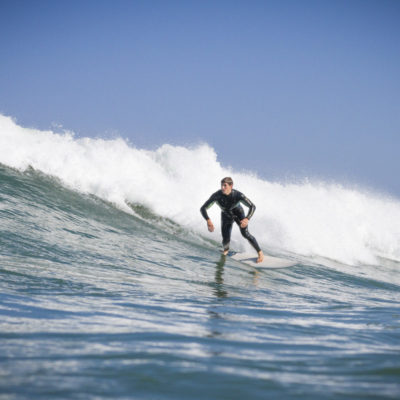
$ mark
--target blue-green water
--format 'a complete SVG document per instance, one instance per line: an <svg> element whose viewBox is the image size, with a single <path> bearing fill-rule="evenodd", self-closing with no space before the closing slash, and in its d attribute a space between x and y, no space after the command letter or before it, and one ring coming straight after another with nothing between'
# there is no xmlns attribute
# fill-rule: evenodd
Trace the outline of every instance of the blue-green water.
<svg viewBox="0 0 400 400"><path fill-rule="evenodd" d="M382 264L373 266L318 262L298 257L298 266L277 270L259 270L219 256L218 245L151 213L143 207L134 206L137 215L126 213L95 197L69 190L53 179L32 170L21 172L0 166L0 399L238 399L400 399L400 271L398 262L382 260Z"/></svg>

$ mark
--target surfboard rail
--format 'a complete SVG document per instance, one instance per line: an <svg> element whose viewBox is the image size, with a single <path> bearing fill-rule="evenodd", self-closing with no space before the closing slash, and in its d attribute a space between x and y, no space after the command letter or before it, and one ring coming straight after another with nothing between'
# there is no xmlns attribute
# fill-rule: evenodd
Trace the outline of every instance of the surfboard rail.
<svg viewBox="0 0 400 400"><path fill-rule="evenodd" d="M248 253L237 253L230 255L231 258L246 264L253 266L257 268L261 268L274 269L291 267L297 264L297 262L292 260L276 257L268 255L264 255L264 260L259 263L256 262L257 258L254 253Z"/></svg>

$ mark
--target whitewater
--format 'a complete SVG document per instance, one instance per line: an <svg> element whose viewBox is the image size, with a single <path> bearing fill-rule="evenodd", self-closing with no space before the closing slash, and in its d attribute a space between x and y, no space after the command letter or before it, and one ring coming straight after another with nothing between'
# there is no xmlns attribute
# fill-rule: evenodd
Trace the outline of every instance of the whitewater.
<svg viewBox="0 0 400 400"><path fill-rule="evenodd" d="M221 166L213 149L206 145L188 148L166 144L154 151L137 149L122 139L107 140L86 138L76 139L72 133L57 133L19 127L10 117L0 116L0 163L22 171L31 168L57 178L66 186L82 193L90 193L114 204L126 212L132 212L131 204L138 204L146 207L157 215L170 219L184 227L206 236L204 225L200 219L198 209L211 194L218 189L221 177L234 176L235 187L248 195L257 206L257 216L252 223L252 231L264 247L274 252L289 252L310 257L323 257L348 264L366 263L375 265L379 256L400 262L400 200L379 194L322 182L276 183L263 180L253 174L236 172L229 168ZM234 232L239 251L244 249L238 234ZM219 224L218 209L211 210L214 221Z"/></svg>
<svg viewBox="0 0 400 400"><path fill-rule="evenodd" d="M400 394L400 199L360 187L322 181L272 182L221 164L215 151L206 144L187 147L166 144L154 150L140 149L125 139L78 138L71 132L45 131L23 127L10 117L0 116L0 399L97 399L101 398L138 399L260 399L279 397L290 399L333 399L398 398ZM278 270L260 270L220 256L219 210L215 205L209 211L217 232L209 233L198 209L216 189L223 176L232 176L236 188L244 193L258 206L249 226L265 253L297 261L294 267ZM250 248L234 226L232 247L239 252Z"/></svg>

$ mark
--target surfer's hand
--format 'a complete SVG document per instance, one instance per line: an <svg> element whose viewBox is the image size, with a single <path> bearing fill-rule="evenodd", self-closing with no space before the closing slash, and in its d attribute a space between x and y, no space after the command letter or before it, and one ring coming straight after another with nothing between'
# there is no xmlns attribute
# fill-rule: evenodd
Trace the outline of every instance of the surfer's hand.
<svg viewBox="0 0 400 400"><path fill-rule="evenodd" d="M211 220L209 220L211 219L207 220L207 225L209 232L213 232L214 230L214 226Z"/></svg>
<svg viewBox="0 0 400 400"><path fill-rule="evenodd" d="M249 220L246 218L245 218L241 220L240 223L240 227L242 228L246 228L248 225Z"/></svg>

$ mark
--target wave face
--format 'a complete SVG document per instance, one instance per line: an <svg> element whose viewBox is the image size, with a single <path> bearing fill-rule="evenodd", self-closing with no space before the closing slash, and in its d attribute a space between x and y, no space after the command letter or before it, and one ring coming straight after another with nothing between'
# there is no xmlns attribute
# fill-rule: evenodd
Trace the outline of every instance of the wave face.
<svg viewBox="0 0 400 400"><path fill-rule="evenodd" d="M219 254L217 244L200 232L199 204L213 187L206 177L215 181L228 172L220 167L212 150L205 146L191 150L166 146L153 153L134 149L122 141L74 140L72 136L21 129L8 120L11 131L1 144L3 163L13 164L13 169L0 164L0 392L8 399L188 399L256 399L277 398L302 400L379 398L397 400L400 389L400 323L400 263L386 260L378 266L352 266L322 259L323 263L290 253L299 262L295 267L273 270L256 269ZM277 239L270 233L261 239L292 250L307 245L301 242L303 230L322 232L317 215L314 226L291 228L296 235L290 237L291 218L307 222L301 213L308 200L319 193L319 202L333 196L333 204L346 200L350 210L343 210L343 203L337 213L347 222L355 207L347 196L357 203L364 198L367 207L380 210L385 201L333 187L300 185L284 186L268 183L247 175L234 174L259 205L253 226L261 236L263 224L281 234ZM327 216L329 204L320 205L320 213ZM306 251L324 254L309 243ZM370 245L364 244L361 250L375 254ZM387 246L388 239L383 237L381 247ZM340 230L340 222L336 221L335 229Z"/></svg>
<svg viewBox="0 0 400 400"><path fill-rule="evenodd" d="M221 166L213 149L206 145L189 148L165 144L154 151L138 149L121 139L108 140L84 138L76 139L71 132L59 133L29 129L19 126L10 117L0 116L0 163L22 171L30 167L57 178L66 186L82 193L92 194L112 203L126 211L132 212L132 205L142 206L159 216L170 219L185 228L219 242L219 210L216 205L209 211L218 233L208 234L198 209L210 195L219 188L220 178L232 175L237 189L245 193L257 206L256 214L251 222L250 229L266 252L285 254L290 253L310 257L329 259L353 265L362 264L379 264L380 257L400 261L400 223L400 200L379 194L322 182L308 182L284 184L263 180L252 174L239 172ZM236 228L231 239L236 250L247 250L248 244L243 242Z"/></svg>

